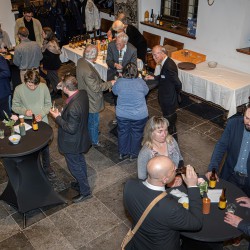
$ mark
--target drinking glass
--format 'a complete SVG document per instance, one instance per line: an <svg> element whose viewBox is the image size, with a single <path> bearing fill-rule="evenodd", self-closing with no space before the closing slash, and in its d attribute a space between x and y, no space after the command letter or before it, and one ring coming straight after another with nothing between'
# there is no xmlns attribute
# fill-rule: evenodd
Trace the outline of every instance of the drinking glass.
<svg viewBox="0 0 250 250"><path fill-rule="evenodd" d="M4 129L0 129L0 139L4 139Z"/></svg>
<svg viewBox="0 0 250 250"><path fill-rule="evenodd" d="M143 61L141 60L137 60L137 67L139 72L142 72L143 68Z"/></svg>
<svg viewBox="0 0 250 250"><path fill-rule="evenodd" d="M234 214L236 210L236 205L233 203L229 203L226 208L227 212Z"/></svg>

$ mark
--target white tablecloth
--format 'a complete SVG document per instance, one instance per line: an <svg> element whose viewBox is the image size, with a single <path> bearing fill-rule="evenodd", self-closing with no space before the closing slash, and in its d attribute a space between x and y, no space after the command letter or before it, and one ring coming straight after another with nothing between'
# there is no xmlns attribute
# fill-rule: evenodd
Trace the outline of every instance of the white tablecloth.
<svg viewBox="0 0 250 250"><path fill-rule="evenodd" d="M84 50L80 48L70 48L69 45L66 45L62 47L62 52L60 56L61 62L64 62L62 63L69 61L69 60L77 64L78 59L82 58ZM96 69L99 73L103 81L106 81L107 79L107 71L108 67L106 63L107 62L103 62L103 56L98 56L95 66Z"/></svg>
<svg viewBox="0 0 250 250"><path fill-rule="evenodd" d="M75 48L73 49L68 46L70 45L66 45L62 47L62 52L60 56L61 62L64 62L62 63L69 61L69 60L77 64L78 59L82 57L83 55L83 49L81 48ZM96 61L95 67L96 69L99 73L103 81L107 81L107 71L108 67L105 60L104 62L103 59L103 55L99 55ZM137 59L137 65L142 64L142 60L141 59Z"/></svg>
<svg viewBox="0 0 250 250"><path fill-rule="evenodd" d="M237 106L241 105L248 102L248 98L250 95L250 74L249 74L232 69L226 67L219 64L216 68L209 68L207 62L196 64L196 68L193 70L182 70L178 69L179 77L183 85L182 88L185 92L192 94L219 105L228 111L228 117L230 117L237 112ZM156 69L155 74L159 74L159 69ZM177 65L180 62L175 61Z"/></svg>

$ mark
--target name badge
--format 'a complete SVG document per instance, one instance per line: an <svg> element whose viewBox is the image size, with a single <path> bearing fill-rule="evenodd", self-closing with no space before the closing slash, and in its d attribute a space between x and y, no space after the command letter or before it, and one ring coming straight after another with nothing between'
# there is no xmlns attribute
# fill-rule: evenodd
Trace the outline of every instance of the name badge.
<svg viewBox="0 0 250 250"><path fill-rule="evenodd" d="M161 78L165 78L165 75L161 75Z"/></svg>

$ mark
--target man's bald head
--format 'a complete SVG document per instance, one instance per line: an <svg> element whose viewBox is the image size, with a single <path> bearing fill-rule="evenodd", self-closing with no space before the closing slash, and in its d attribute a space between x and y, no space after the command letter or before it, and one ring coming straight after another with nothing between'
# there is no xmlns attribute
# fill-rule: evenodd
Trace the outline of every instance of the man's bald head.
<svg viewBox="0 0 250 250"><path fill-rule="evenodd" d="M169 183L174 179L175 175L175 168L176 168L172 160L165 156L156 156L149 161L147 165L148 178L149 182L153 182L157 181L162 182L163 180L165 184Z"/></svg>
<svg viewBox="0 0 250 250"><path fill-rule="evenodd" d="M112 29L115 31L119 32L123 32L124 28L124 25L122 21L118 20L116 20L112 25Z"/></svg>

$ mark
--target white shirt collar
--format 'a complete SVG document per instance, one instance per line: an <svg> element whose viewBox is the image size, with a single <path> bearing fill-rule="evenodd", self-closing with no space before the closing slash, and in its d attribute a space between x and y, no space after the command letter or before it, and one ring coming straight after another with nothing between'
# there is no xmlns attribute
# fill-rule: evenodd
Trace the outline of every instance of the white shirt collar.
<svg viewBox="0 0 250 250"><path fill-rule="evenodd" d="M91 61L87 59L85 60L90 63L93 67L95 67L95 63L94 63Z"/></svg>
<svg viewBox="0 0 250 250"><path fill-rule="evenodd" d="M166 191L165 188L165 187L156 186L151 184L147 182L147 181L146 179L143 183L145 186L152 190L157 191Z"/></svg>
<svg viewBox="0 0 250 250"><path fill-rule="evenodd" d="M161 63L162 68L165 62L168 57L169 56L166 56Z"/></svg>

